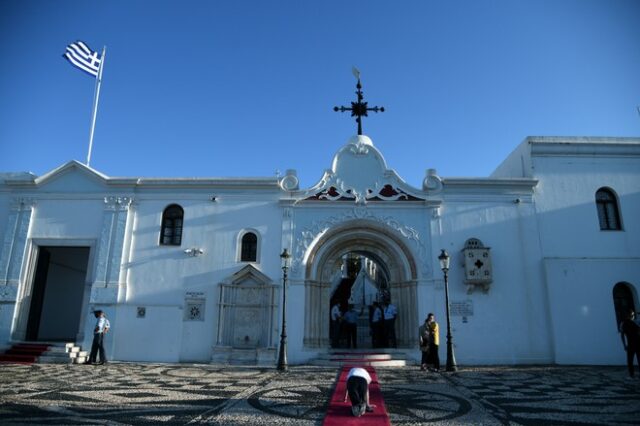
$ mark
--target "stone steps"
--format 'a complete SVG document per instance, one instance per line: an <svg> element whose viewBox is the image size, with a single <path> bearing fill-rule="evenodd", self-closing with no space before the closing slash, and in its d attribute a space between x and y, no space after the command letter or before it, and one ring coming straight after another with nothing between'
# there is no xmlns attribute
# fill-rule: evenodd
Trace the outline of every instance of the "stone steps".
<svg viewBox="0 0 640 426"><path fill-rule="evenodd" d="M0 361L26 364L39 363L52 363L56 364L73 363L81 364L88 360L89 355L86 351L82 351L80 346L76 346L75 343L49 342L14 342L12 346L5 350L0 357Z"/></svg>
<svg viewBox="0 0 640 426"><path fill-rule="evenodd" d="M36 363L41 363L62 364L70 362L69 358L65 350L65 344L60 342L47 342L48 347L47 350L40 355L37 359Z"/></svg>
<svg viewBox="0 0 640 426"><path fill-rule="evenodd" d="M38 361L39 357L48 350L50 344L39 342L35 343L31 342L14 342L10 348L4 351L4 353L0 354L0 362L27 364L32 364Z"/></svg>
<svg viewBox="0 0 640 426"><path fill-rule="evenodd" d="M79 346L76 346L75 343L67 343L65 346L65 350L68 355L68 357L71 361L71 363L78 364L82 364L88 361L89 357L89 352L81 350L83 349Z"/></svg>
<svg viewBox="0 0 640 426"><path fill-rule="evenodd" d="M211 358L211 363L219 364L238 365L267 366L275 365L276 356L276 352L274 348L242 349L225 346L215 347Z"/></svg>
<svg viewBox="0 0 640 426"><path fill-rule="evenodd" d="M311 365L324 366L334 366L338 367L350 365L381 367L403 367L409 365L415 365L415 361L411 357L407 356L406 352L398 349L363 349L361 350L331 350L325 353L321 354L310 362Z"/></svg>

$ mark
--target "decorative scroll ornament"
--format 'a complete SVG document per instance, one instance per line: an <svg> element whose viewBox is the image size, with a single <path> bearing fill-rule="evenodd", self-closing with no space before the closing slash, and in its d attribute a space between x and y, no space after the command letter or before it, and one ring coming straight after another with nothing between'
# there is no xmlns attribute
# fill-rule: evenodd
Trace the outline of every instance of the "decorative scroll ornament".
<svg viewBox="0 0 640 426"><path fill-rule="evenodd" d="M289 169L279 183L281 188L285 191L294 191L299 189L299 182L296 170Z"/></svg>
<svg viewBox="0 0 640 426"><path fill-rule="evenodd" d="M427 169L426 176L423 182L423 190L432 193L436 193L442 191L443 187L442 179L437 175L436 169Z"/></svg>
<svg viewBox="0 0 640 426"><path fill-rule="evenodd" d="M36 198L24 197L17 197L12 199L11 204L11 209L15 211L27 210L35 207L37 203Z"/></svg>
<svg viewBox="0 0 640 426"><path fill-rule="evenodd" d="M131 204L133 200L131 197L108 196L104 198L105 210L124 210L128 209Z"/></svg>

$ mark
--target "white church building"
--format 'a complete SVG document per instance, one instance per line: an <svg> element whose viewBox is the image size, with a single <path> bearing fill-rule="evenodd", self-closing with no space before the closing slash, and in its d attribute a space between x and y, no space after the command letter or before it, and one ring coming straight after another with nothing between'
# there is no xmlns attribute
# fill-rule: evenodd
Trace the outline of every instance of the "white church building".
<svg viewBox="0 0 640 426"><path fill-rule="evenodd" d="M108 359L126 361L191 362L231 362L240 359L275 365L281 329L283 276L280 254L286 248L291 255L286 292L286 311L289 364L305 364L330 351L330 311L332 302L341 297L362 311L359 343L368 346L366 308L382 294L388 294L399 313L395 324L398 349L419 360L417 329L429 312L434 312L442 330L440 356L444 360L446 323L444 276L437 259L443 248L452 256L448 279L452 331L457 364L624 364L625 358L617 328L622 309L640 309L640 138L530 137L524 140L488 178L447 178L429 169L420 188L410 186L390 167L370 138L359 134L340 147L316 186L300 189L294 169L279 177L251 178L113 178L73 160L39 177L29 172L0 174L0 347L23 341L73 341L90 348L95 309L104 310L113 327L106 339Z"/></svg>

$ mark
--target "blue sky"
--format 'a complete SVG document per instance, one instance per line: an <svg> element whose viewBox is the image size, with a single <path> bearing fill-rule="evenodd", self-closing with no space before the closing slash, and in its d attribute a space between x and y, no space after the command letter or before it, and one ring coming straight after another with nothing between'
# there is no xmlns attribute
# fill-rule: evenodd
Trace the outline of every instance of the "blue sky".
<svg viewBox="0 0 640 426"><path fill-rule="evenodd" d="M73 68L61 56L67 44L80 38L95 50L108 46L91 165L108 176L187 177L273 176L276 170L297 169L302 186L312 186L330 165L334 154L357 129L350 116L332 111L334 105L348 105L356 96L351 66L360 68L366 101L388 111L364 119L364 133L371 137L388 162L408 183L420 187L426 168L436 168L441 176L487 176L528 135L589 136L640 136L640 2L636 0L312 1L62 1L4 0L0 3L0 171L31 171L40 175L72 159L86 160L95 79Z"/></svg>

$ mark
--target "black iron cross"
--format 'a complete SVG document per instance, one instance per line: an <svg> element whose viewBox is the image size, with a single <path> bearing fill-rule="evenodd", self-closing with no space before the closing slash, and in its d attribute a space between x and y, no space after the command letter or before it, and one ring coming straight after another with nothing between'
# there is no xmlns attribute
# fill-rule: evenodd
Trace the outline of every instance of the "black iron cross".
<svg viewBox="0 0 640 426"><path fill-rule="evenodd" d="M357 90L355 93L357 94L357 102L351 102L351 107L339 106L341 107L334 107L334 111L339 112L351 111L351 117L355 116L358 124L358 135L362 135L362 124L361 120L362 116L367 117L369 111L378 112L383 112L385 111L384 107L368 107L368 103L363 101L363 93L361 89L362 88L359 76L358 75Z"/></svg>

